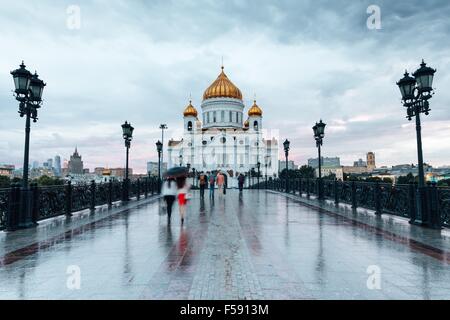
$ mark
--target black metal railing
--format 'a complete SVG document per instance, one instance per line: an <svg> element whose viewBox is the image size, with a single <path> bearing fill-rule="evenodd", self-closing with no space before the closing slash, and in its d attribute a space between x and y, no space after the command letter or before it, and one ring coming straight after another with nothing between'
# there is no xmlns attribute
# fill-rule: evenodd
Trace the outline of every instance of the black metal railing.
<svg viewBox="0 0 450 320"><path fill-rule="evenodd" d="M374 210L376 214L390 214L408 218L413 224L417 218L417 185L413 184L398 184L394 185L389 183L356 181L342 181L327 179L322 179L323 191L324 198L335 202L335 204L343 203L351 205L354 208L363 208ZM438 225L445 227L450 227L450 188L442 187L438 187L434 184L428 184L426 187L426 209L429 215L428 219L432 219L433 216L438 218ZM288 192L292 194L309 197L313 196L317 198L319 189L319 179L289 179L288 183L283 179L270 179L266 185L265 181L259 184L250 186L251 189L268 189L281 192Z"/></svg>
<svg viewBox="0 0 450 320"><path fill-rule="evenodd" d="M39 187L35 185L31 185L32 194L33 222L36 222L57 216L64 215L70 216L74 212L88 209L95 210L96 206L107 205L111 206L113 203L121 200L126 184L122 182L111 182L102 183L95 183L72 185L70 182L65 185L55 186L47 186ZM0 230L16 230L20 219L20 194L21 190L20 186L15 185L7 189L0 189ZM158 178L145 178L129 182L130 198L138 200L142 198L146 198L150 195L158 194L160 189L160 184Z"/></svg>

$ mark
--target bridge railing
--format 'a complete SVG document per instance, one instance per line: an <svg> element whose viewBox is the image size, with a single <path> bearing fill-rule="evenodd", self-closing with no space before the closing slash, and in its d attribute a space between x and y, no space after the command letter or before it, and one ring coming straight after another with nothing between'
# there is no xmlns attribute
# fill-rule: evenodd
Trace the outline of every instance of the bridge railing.
<svg viewBox="0 0 450 320"><path fill-rule="evenodd" d="M96 183L93 181L89 184L84 184L72 185L70 182L65 185L51 186L43 186L31 185L32 195L31 199L32 209L32 219L34 223L43 220L63 215L71 216L73 212L77 212L87 209L95 210L96 206L109 205L122 200L126 186L125 182L116 182ZM21 187L15 184L12 188L0 189L0 230L15 231L18 227L20 216ZM145 178L129 182L129 195L131 199L140 200L142 196L146 199L149 195L158 194L160 190L160 181L156 178Z"/></svg>
<svg viewBox="0 0 450 320"><path fill-rule="evenodd" d="M372 210L377 214L390 214L408 218L413 224L418 219L417 200L417 185L413 184L394 184L379 182L349 181L342 181L327 179L322 179L322 190L324 199L333 201L336 205L340 203L348 204L355 208L364 208ZM431 222L446 227L450 227L450 188L444 187L438 187L434 184L428 184L425 188L425 200L424 209L428 216L423 219L436 219L432 217L437 217L437 221ZM251 186L250 189L268 189L303 196L317 198L319 193L320 179L291 179L287 180L281 179L270 179Z"/></svg>

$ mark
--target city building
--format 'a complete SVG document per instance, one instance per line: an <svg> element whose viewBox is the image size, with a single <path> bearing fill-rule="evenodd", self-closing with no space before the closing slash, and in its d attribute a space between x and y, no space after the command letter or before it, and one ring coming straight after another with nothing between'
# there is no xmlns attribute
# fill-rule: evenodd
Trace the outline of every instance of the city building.
<svg viewBox="0 0 450 320"><path fill-rule="evenodd" d="M298 168L292 160L288 160L287 166L288 164L288 170L296 170ZM286 161L279 160L279 171L281 172L286 169Z"/></svg>
<svg viewBox="0 0 450 320"><path fill-rule="evenodd" d="M342 181L344 180L343 171L342 167L340 166L323 166L322 165L321 170L322 177L326 177L331 175L335 175L336 179ZM319 171L319 170L317 167L315 170L315 176L318 177Z"/></svg>
<svg viewBox="0 0 450 320"><path fill-rule="evenodd" d="M11 178L13 177L13 173L15 169L15 166L13 165L0 165L0 175L2 176L6 176Z"/></svg>
<svg viewBox="0 0 450 320"><path fill-rule="evenodd" d="M343 166L343 172L344 174L355 175L364 175L370 173L376 169L375 158L375 154L372 152L368 152L366 156L366 162L361 159L358 159L360 160L354 162L353 166Z"/></svg>
<svg viewBox="0 0 450 320"><path fill-rule="evenodd" d="M151 162L147 162L147 171L148 175L156 177L158 176L158 162L154 162L150 161ZM167 170L167 163L165 162L161 164L161 174L164 174Z"/></svg>
<svg viewBox="0 0 450 320"><path fill-rule="evenodd" d="M181 165L185 166L189 164L199 172L214 172L220 169L227 177L228 185L232 187L237 186L237 178L239 174L249 172L252 168L256 169L258 161L264 169L267 162L268 176L278 176L278 141L273 137L268 137L268 132L262 129L263 111L257 104L255 100L247 112L248 118L244 120L244 111L245 107L242 94L239 88L232 83L224 72L223 68L217 79L205 90L201 106L202 112L199 119L197 110L190 101L183 114L184 122L184 132L181 139L171 139L168 143L168 168Z"/></svg>
<svg viewBox="0 0 450 320"><path fill-rule="evenodd" d="M356 167L363 167L367 169L367 162L362 160L363 159L359 159L359 160L354 162L353 166Z"/></svg>
<svg viewBox="0 0 450 320"><path fill-rule="evenodd" d="M321 162L322 166L327 167L340 167L340 158L338 157L321 157L322 161ZM318 158L314 158L312 159L308 159L308 166L312 167L313 168L318 168Z"/></svg>
<svg viewBox="0 0 450 320"><path fill-rule="evenodd" d="M84 173L83 167L83 163L81 155L78 154L77 148L75 148L75 150L74 154L70 156L70 160L68 164L68 173L71 174L80 174L80 175Z"/></svg>

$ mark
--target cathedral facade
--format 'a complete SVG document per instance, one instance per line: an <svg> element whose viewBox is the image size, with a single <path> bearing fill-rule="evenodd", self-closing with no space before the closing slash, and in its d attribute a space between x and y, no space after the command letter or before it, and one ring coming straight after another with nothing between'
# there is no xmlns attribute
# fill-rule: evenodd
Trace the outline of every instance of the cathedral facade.
<svg viewBox="0 0 450 320"><path fill-rule="evenodd" d="M264 179L267 171L267 177L276 177L278 173L278 140L273 137L268 137L267 131L262 129L263 112L255 100L245 116L245 107L240 89L229 80L223 69L218 77L204 92L200 115L190 101L183 114L184 122L183 137L178 140L171 139L168 143L168 167L183 166L188 166L198 172L215 172L220 171L227 175L228 184L231 188L237 186L237 177L241 174L248 175L251 170L258 173L258 162L260 167L260 177Z"/></svg>

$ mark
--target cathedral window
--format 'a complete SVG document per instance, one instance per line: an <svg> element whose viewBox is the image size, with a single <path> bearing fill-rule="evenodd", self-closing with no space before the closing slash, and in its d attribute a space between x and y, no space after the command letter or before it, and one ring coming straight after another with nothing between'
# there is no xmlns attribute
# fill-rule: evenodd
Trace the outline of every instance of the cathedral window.
<svg viewBox="0 0 450 320"><path fill-rule="evenodd" d="M230 111L229 114L229 122L232 122L232 111Z"/></svg>
<svg viewBox="0 0 450 320"><path fill-rule="evenodd" d="M192 121L189 121L187 126L187 130L190 131L192 131Z"/></svg>
<svg viewBox="0 0 450 320"><path fill-rule="evenodd" d="M207 123L210 123L210 114L211 113L207 112Z"/></svg>
<svg viewBox="0 0 450 320"><path fill-rule="evenodd" d="M258 131L258 122L256 121L254 121L254 127L255 131Z"/></svg>
<svg viewBox="0 0 450 320"><path fill-rule="evenodd" d="M239 123L239 118L238 120L239 115L238 111L237 113L236 111L236 123Z"/></svg>
<svg viewBox="0 0 450 320"><path fill-rule="evenodd" d="M217 115L215 110L213 113L213 122L216 123L216 117Z"/></svg>
<svg viewBox="0 0 450 320"><path fill-rule="evenodd" d="M224 122L225 120L225 111L221 111L221 122Z"/></svg>

